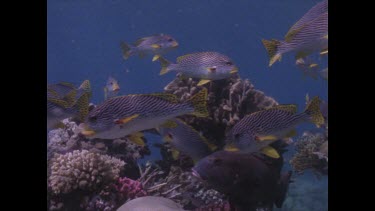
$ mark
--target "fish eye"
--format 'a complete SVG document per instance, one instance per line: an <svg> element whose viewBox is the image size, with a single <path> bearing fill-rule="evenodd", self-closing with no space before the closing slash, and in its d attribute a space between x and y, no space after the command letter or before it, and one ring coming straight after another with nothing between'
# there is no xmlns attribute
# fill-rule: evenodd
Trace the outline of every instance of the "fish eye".
<svg viewBox="0 0 375 211"><path fill-rule="evenodd" d="M233 65L233 63L229 61L225 63L225 64L229 66Z"/></svg>
<svg viewBox="0 0 375 211"><path fill-rule="evenodd" d="M174 41L171 37L170 39L169 37L168 42L170 42Z"/></svg>

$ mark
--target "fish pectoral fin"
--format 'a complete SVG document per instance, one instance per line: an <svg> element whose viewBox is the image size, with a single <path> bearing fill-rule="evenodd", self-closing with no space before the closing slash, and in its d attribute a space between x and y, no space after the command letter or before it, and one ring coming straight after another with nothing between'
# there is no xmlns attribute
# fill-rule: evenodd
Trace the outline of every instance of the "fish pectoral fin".
<svg viewBox="0 0 375 211"><path fill-rule="evenodd" d="M151 47L155 49L160 49L161 47L161 45L157 44L152 44Z"/></svg>
<svg viewBox="0 0 375 211"><path fill-rule="evenodd" d="M278 152L273 148L269 146L267 146L263 148L262 147L261 152L269 157L274 158L279 158L280 156Z"/></svg>
<svg viewBox="0 0 375 211"><path fill-rule="evenodd" d="M171 152L172 152L172 156L174 160L177 160L180 154L180 152L178 150L174 149L172 149Z"/></svg>
<svg viewBox="0 0 375 211"><path fill-rule="evenodd" d="M143 146L141 147L145 146L145 144L143 138L143 134L139 132L131 134L128 137L129 140L135 144L139 146Z"/></svg>
<svg viewBox="0 0 375 211"><path fill-rule="evenodd" d="M279 139L277 136L273 135L267 135L265 136L258 136L257 135L256 140L263 141L274 141Z"/></svg>
<svg viewBox="0 0 375 211"><path fill-rule="evenodd" d="M154 55L153 59L152 60L153 62L159 59L161 55Z"/></svg>
<svg viewBox="0 0 375 211"><path fill-rule="evenodd" d="M319 65L315 63L311 64L310 63L309 68L317 67Z"/></svg>
<svg viewBox="0 0 375 211"><path fill-rule="evenodd" d="M168 120L166 121L162 124L160 125L161 127L170 128L174 128L178 126L178 124L172 120Z"/></svg>
<svg viewBox="0 0 375 211"><path fill-rule="evenodd" d="M89 137L95 135L96 132L94 130L86 128L84 128L81 132L81 134L87 137Z"/></svg>
<svg viewBox="0 0 375 211"><path fill-rule="evenodd" d="M285 138L289 138L293 137L297 135L297 131L294 129L290 131L285 135L284 139Z"/></svg>
<svg viewBox="0 0 375 211"><path fill-rule="evenodd" d="M121 119L119 119L115 120L115 124L125 124L131 121L139 116L139 114L136 114L132 115L132 116Z"/></svg>
<svg viewBox="0 0 375 211"><path fill-rule="evenodd" d="M212 73L216 72L217 67L215 66L206 68L210 73Z"/></svg>
<svg viewBox="0 0 375 211"><path fill-rule="evenodd" d="M207 83L211 82L211 80L203 79L201 79L197 85L197 86L201 86Z"/></svg>
<svg viewBox="0 0 375 211"><path fill-rule="evenodd" d="M241 150L233 144L229 144L225 146L224 149L226 151L235 152Z"/></svg>

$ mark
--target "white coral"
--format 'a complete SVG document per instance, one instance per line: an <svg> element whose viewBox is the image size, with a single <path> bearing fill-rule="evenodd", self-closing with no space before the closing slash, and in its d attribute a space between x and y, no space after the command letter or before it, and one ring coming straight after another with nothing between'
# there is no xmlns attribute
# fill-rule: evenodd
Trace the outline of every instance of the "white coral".
<svg viewBox="0 0 375 211"><path fill-rule="evenodd" d="M74 151L63 155L61 154L56 154L51 167L51 175L49 178L51 188L54 193L68 193L75 189L90 190L100 185L109 183L118 179L120 172L125 164L125 162L116 158L111 157L107 155L103 155L85 150L80 151L76 150Z"/></svg>

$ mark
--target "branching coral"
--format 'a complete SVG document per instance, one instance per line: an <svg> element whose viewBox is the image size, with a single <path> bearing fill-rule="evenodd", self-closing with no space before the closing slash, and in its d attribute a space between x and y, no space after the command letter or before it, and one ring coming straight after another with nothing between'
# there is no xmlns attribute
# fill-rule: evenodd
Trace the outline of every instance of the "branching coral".
<svg viewBox="0 0 375 211"><path fill-rule="evenodd" d="M295 145L297 153L293 157L290 162L295 171L299 173L303 173L306 169L311 169L324 175L328 173L328 132L322 133L315 133L305 132L302 137L297 140Z"/></svg>
<svg viewBox="0 0 375 211"><path fill-rule="evenodd" d="M51 165L51 174L49 178L50 186L52 190L55 194L62 193L68 193L76 189L85 190L89 190L97 188L101 185L106 184L118 179L120 171L124 167L125 163L124 161L106 155L90 152L86 150L79 151L78 149L74 151L63 155L61 154L56 154Z"/></svg>
<svg viewBox="0 0 375 211"><path fill-rule="evenodd" d="M208 89L208 107L210 116L207 118L198 118L190 116L186 116L180 117L185 121L201 132L211 142L220 146L224 145L225 132L247 114L266 108L268 108L278 104L273 98L266 96L263 92L256 90L249 80L242 80L237 76L232 77L232 78L214 81L203 86L197 86L198 80L192 79L183 79L178 77L167 85L164 89L166 93L171 93L177 95L182 100L186 100L198 92L204 87Z"/></svg>
<svg viewBox="0 0 375 211"><path fill-rule="evenodd" d="M122 196L120 197L127 200L132 199L139 197L146 196L147 194L147 192L143 190L143 185L139 181L130 179L125 177L121 178L119 178L117 184L115 184L116 191Z"/></svg>

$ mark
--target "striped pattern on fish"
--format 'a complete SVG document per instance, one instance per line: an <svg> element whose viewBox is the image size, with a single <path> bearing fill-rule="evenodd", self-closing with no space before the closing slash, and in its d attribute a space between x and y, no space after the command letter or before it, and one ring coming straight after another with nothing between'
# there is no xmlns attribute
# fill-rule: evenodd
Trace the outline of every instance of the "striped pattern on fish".
<svg viewBox="0 0 375 211"><path fill-rule="evenodd" d="M90 138L97 138L110 139L123 137L132 133L154 128L168 120L181 115L190 114L202 117L209 115L206 107L207 89L203 89L187 101L182 103L179 103L175 95L162 93L133 95L121 96L108 99L96 107L89 113L87 121L85 123L86 130L82 133Z"/></svg>
<svg viewBox="0 0 375 211"><path fill-rule="evenodd" d="M301 27L323 14L328 12L328 0L323 0L325 1L320 2L317 4L312 8L298 21L292 26L285 36L285 39L288 43L293 36L294 32L300 28Z"/></svg>

